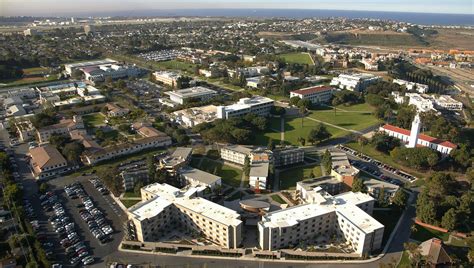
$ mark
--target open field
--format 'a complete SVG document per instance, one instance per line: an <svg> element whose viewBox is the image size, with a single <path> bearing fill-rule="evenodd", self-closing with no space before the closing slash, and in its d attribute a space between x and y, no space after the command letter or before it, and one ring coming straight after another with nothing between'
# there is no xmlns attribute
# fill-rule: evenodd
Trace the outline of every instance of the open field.
<svg viewBox="0 0 474 268"><path fill-rule="evenodd" d="M240 170L223 164L206 158L202 162L199 168L202 170L216 175L222 177L222 182L230 186L235 187L239 187L240 185L242 175L242 171Z"/></svg>
<svg viewBox="0 0 474 268"><path fill-rule="evenodd" d="M297 167L286 170L280 173L280 190L286 190L290 189L291 190L296 188L296 183L305 179L309 179L312 171L314 177L318 177L322 176L322 172L321 168L319 164L310 165L305 167Z"/></svg>
<svg viewBox="0 0 474 268"><path fill-rule="evenodd" d="M430 43L430 47L438 49L443 49L447 50L454 49L470 50L474 50L474 30L470 29L436 29L438 32L438 34L431 36L425 39Z"/></svg>
<svg viewBox="0 0 474 268"><path fill-rule="evenodd" d="M286 54L283 54L277 55L282 58L288 63L293 63L306 64L313 65L313 62L310 56L306 53L290 53Z"/></svg>
<svg viewBox="0 0 474 268"><path fill-rule="evenodd" d="M142 200L135 200L125 199L121 199L122 204L127 208L128 208L136 204Z"/></svg>
<svg viewBox="0 0 474 268"><path fill-rule="evenodd" d="M154 62L153 65L157 67L162 69L166 69L179 70L192 73L194 72L194 67L197 66L191 63L183 62L175 60L172 60L170 61Z"/></svg>
<svg viewBox="0 0 474 268"><path fill-rule="evenodd" d="M379 123L379 120L373 116L372 112L373 108L365 104L356 105L347 107L342 106L338 106L334 114L334 110L329 107L322 107L316 110L311 111L309 117L329 123L341 127L353 130L359 131L367 128Z"/></svg>

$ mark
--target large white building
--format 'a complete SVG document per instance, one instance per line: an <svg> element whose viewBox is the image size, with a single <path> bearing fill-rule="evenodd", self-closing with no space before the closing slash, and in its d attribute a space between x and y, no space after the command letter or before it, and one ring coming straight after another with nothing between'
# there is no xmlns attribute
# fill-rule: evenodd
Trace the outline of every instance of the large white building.
<svg viewBox="0 0 474 268"><path fill-rule="evenodd" d="M334 88L326 86L317 86L315 87L310 87L297 90L293 91L290 92L290 98L294 97L298 97L301 99L307 99L311 101L311 103L316 104L326 103L330 101L332 97L334 90Z"/></svg>
<svg viewBox="0 0 474 268"><path fill-rule="evenodd" d="M254 96L251 98L244 98L240 99L237 103L227 106L217 106L217 118L224 119L235 117L240 117L250 113L260 116L267 116L270 112L271 109L274 105L274 100L266 97L258 96Z"/></svg>
<svg viewBox="0 0 474 268"><path fill-rule="evenodd" d="M265 250L274 250L297 245L301 242L310 240L321 236L325 236L329 238L335 236L342 242L346 242L352 247L353 251L361 256L369 254L373 251L381 248L384 228L382 224L370 216L372 213L375 200L367 194L350 192L333 196L320 189L316 197L312 202L269 213L263 216L261 221L258 224L260 247Z"/></svg>
<svg viewBox="0 0 474 268"><path fill-rule="evenodd" d="M110 64L115 64L118 62L117 61L110 59L103 59L105 60L100 60L83 62L77 63L65 64L65 72L69 75L71 75L74 71L75 70L84 68L89 67L101 65Z"/></svg>
<svg viewBox="0 0 474 268"><path fill-rule="evenodd" d="M250 167L249 178L249 182L250 188L254 189L258 189L261 190L266 189L267 186L267 182L269 174L269 163L267 162L263 162L261 163L254 164Z"/></svg>
<svg viewBox="0 0 474 268"><path fill-rule="evenodd" d="M220 246L227 248L237 248L241 244L242 236L242 222L239 214L235 211L222 206L200 197L195 197L196 189L192 187L186 191L182 191L168 184L161 184L155 183L142 188L141 191L142 202L128 209L129 219L134 223L137 239L140 241L154 241L159 240L160 236L175 229L179 226L195 231L203 235L207 239Z"/></svg>
<svg viewBox="0 0 474 268"><path fill-rule="evenodd" d="M204 87L198 86L199 87L195 87L184 89L173 91L169 91L165 92L170 98L171 101L182 105L183 104L188 101L195 100L203 101L208 100L215 96L218 93L215 91Z"/></svg>
<svg viewBox="0 0 474 268"><path fill-rule="evenodd" d="M92 82L90 83L104 82L107 78L116 79L130 77L134 77L138 76L140 72L138 68L134 66L130 66L115 64L105 64L103 65L91 66L85 67L81 69L85 76L85 80Z"/></svg>
<svg viewBox="0 0 474 268"><path fill-rule="evenodd" d="M411 91L411 90L415 90L419 93L427 93L429 89L429 86L425 84L422 84L408 81L399 79L394 79L393 82L399 85L403 85L406 86L407 89Z"/></svg>
<svg viewBox="0 0 474 268"><path fill-rule="evenodd" d="M404 96L399 93L401 92L391 92L395 102L400 104L404 103L408 101L408 104L416 107L418 112L424 112L441 110L458 111L462 111L463 106L462 102L458 101L454 99L448 95L443 95L437 96L424 94L414 93L406 93Z"/></svg>
<svg viewBox="0 0 474 268"><path fill-rule="evenodd" d="M361 92L365 90L369 85L376 83L382 80L382 78L371 74L361 73L355 74L341 74L337 77L333 78L330 84L332 86L336 86L341 89L344 89L352 91Z"/></svg>

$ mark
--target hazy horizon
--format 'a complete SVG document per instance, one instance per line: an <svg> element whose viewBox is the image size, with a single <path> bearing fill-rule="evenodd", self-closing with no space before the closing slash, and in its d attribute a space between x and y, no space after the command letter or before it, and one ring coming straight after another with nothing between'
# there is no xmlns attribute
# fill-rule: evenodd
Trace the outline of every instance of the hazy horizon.
<svg viewBox="0 0 474 268"><path fill-rule="evenodd" d="M471 0L457 0L449 1L433 0L435 1L423 0L412 1L408 0L401 0L389 3L372 0L355 1L347 0L328 1L310 0L296 0L289 3L285 0L239 0L225 1L207 0L203 1L193 0L177 1L127 0L118 1L110 0L103 0L99 2L95 0L69 1L57 2L54 0L0 0L0 16L67 16L71 15L82 16L87 16L91 14L108 16L114 13L129 13L131 17L135 12L151 11L162 12L194 9L198 10L215 9L294 9L317 10L365 11L388 12L400 12L473 15L473 4Z"/></svg>

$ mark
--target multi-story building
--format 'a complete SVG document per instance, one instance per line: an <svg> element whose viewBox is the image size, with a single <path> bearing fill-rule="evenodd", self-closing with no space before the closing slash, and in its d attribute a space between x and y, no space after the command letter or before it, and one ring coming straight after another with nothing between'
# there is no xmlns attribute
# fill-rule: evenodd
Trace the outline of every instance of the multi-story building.
<svg viewBox="0 0 474 268"><path fill-rule="evenodd" d="M463 107L463 103L452 98L451 96L447 95L441 95L437 97L434 97L434 102L436 107L440 109L448 110L453 111L462 111Z"/></svg>
<svg viewBox="0 0 474 268"><path fill-rule="evenodd" d="M383 195L385 200L387 203L391 203L391 201L395 194L400 188L400 187L391 183L384 181L378 180L372 178L364 180L364 186L366 187L367 191L368 194L377 199L378 199L383 190L384 195Z"/></svg>
<svg viewBox="0 0 474 268"><path fill-rule="evenodd" d="M267 116L270 112L271 109L274 105L274 101L270 98L259 96L254 96L251 98L244 98L240 99L237 103L227 106L217 106L217 118L224 119L235 117L240 117L245 115L251 113L255 114L259 116Z"/></svg>
<svg viewBox="0 0 474 268"><path fill-rule="evenodd" d="M121 172L120 175L122 177L124 190L127 191L133 191L138 182L143 182L142 186L143 185L148 181L148 170L127 170Z"/></svg>
<svg viewBox="0 0 474 268"><path fill-rule="evenodd" d="M272 151L273 153L272 160L273 158L273 163L275 167L285 166L299 163L304 162L304 151L302 148L287 146L285 147L277 147Z"/></svg>
<svg viewBox="0 0 474 268"><path fill-rule="evenodd" d="M237 248L241 244L242 236L242 222L238 213L232 210L202 198L192 196L196 189L190 188L185 192L166 184L159 184L157 183L141 188L142 202L128 209L129 218L135 226L137 239L140 241L155 241L159 239L162 234L175 229L179 226L201 233L205 238L220 246L227 248Z"/></svg>
<svg viewBox="0 0 474 268"><path fill-rule="evenodd" d="M107 65L102 65L85 67L81 69L85 76L85 80L86 80L92 83L102 82L106 80L107 78L116 79L130 77L134 77L138 76L140 72L138 68L134 66L130 66L114 64L105 64Z"/></svg>
<svg viewBox="0 0 474 268"><path fill-rule="evenodd" d="M301 202L310 203L315 203L315 198L319 197L318 189L321 189L330 194L334 195L342 193L346 189L342 181L332 176L322 176L324 177L313 178L297 182L296 189L296 196Z"/></svg>
<svg viewBox="0 0 474 268"><path fill-rule="evenodd" d="M239 68L235 70L228 70L228 73L230 77L234 78L234 77L242 75L247 78L252 77L268 74L270 73L270 71L268 67L264 66L255 66L257 67Z"/></svg>
<svg viewBox="0 0 474 268"><path fill-rule="evenodd" d="M215 91L204 87L198 86L199 87L195 87L184 89L173 91L168 91L164 93L169 96L171 101L180 104L185 104L186 102L193 101L204 101L210 99L216 95L218 93Z"/></svg>
<svg viewBox="0 0 474 268"><path fill-rule="evenodd" d="M220 154L222 159L229 162L235 163L240 165L244 165L245 163L245 159L250 156L254 149L250 147L239 145L230 145L220 148Z"/></svg>
<svg viewBox="0 0 474 268"><path fill-rule="evenodd" d="M321 236L325 236L330 237L335 236L343 242L348 242L351 246L354 252L362 256L380 248L382 243L384 226L370 216L372 212L375 200L366 194L349 192L341 195L333 196L319 189L318 196L314 198L313 202L291 207L266 214L258 224L260 247L265 250L273 250L287 247Z"/></svg>
<svg viewBox="0 0 474 268"><path fill-rule="evenodd" d="M269 163L267 162L261 162L263 163L252 164L250 168L249 177L249 182L250 188L255 189L260 189L258 190L266 189L269 172Z"/></svg>
<svg viewBox="0 0 474 268"><path fill-rule="evenodd" d="M214 105L208 105L206 106L198 107L194 107L173 112L172 116L172 120L177 123L185 127L191 128L198 124L210 122L214 121L217 117L216 116L216 111L217 107Z"/></svg>
<svg viewBox="0 0 474 268"><path fill-rule="evenodd" d="M71 131L76 130L84 130L84 124L81 116L76 115L71 119L63 119L57 124L52 125L38 129L36 131L38 139L40 143L45 143L49 142L49 138L53 135L69 136Z"/></svg>
<svg viewBox="0 0 474 268"><path fill-rule="evenodd" d="M98 66L99 65L111 64L115 64L118 62L116 61L108 58L103 60L90 61L77 63L65 64L65 72L69 75L70 75L76 70L88 67Z"/></svg>
<svg viewBox="0 0 474 268"><path fill-rule="evenodd" d="M26 142L31 140L35 138L36 129L35 128L31 122L32 121L27 120L26 121L22 121L18 122L15 123L16 131L21 142Z"/></svg>
<svg viewBox="0 0 474 268"><path fill-rule="evenodd" d="M331 100L334 90L334 88L326 86L317 86L315 87L310 87L297 90L293 91L290 92L290 98L294 97L298 97L301 99L307 99L311 101L311 103L316 104L320 104L329 102Z"/></svg>
<svg viewBox="0 0 474 268"><path fill-rule="evenodd" d="M407 89L411 91L414 90L418 92L419 93L427 93L429 89L429 86L425 84L422 84L408 81L400 79L394 79L393 82L399 85L403 85L406 86Z"/></svg>
<svg viewBox="0 0 474 268"><path fill-rule="evenodd" d="M369 85L379 82L383 78L371 74L359 73L356 74L341 74L337 77L333 78L330 84L332 86L336 86L342 89L353 91L360 92L364 91Z"/></svg>
<svg viewBox="0 0 474 268"><path fill-rule="evenodd" d="M178 78L181 78L181 75L177 73L166 71L159 71L161 72L157 72L153 73L155 80L169 86L176 87Z"/></svg>
<svg viewBox="0 0 474 268"><path fill-rule="evenodd" d="M363 65L364 63L365 70L374 71L378 71L379 69L379 65L377 61L376 60L368 59L363 59L360 61Z"/></svg>
<svg viewBox="0 0 474 268"><path fill-rule="evenodd" d="M431 137L427 135L423 134L419 134L415 142L418 146L428 147L439 152L444 155L448 155L453 149L457 148L457 145L450 142ZM410 139L410 135L411 131L404 129L388 124L387 124L379 128L379 131L383 132L390 136L400 139L403 143L408 144Z"/></svg>
<svg viewBox="0 0 474 268"><path fill-rule="evenodd" d="M160 167L165 170L169 173L173 175L177 173L178 170L182 167L186 166L190 161L192 153L192 148L183 147L179 147L168 157L167 157L160 159Z"/></svg>
<svg viewBox="0 0 474 268"><path fill-rule="evenodd" d="M212 174L201 170L187 166L179 169L178 172L183 184L190 185L195 188L196 188L198 192L204 191L207 188L213 189L221 185L222 181L221 177Z"/></svg>
<svg viewBox="0 0 474 268"><path fill-rule="evenodd" d="M104 106L107 107L107 116L112 117L119 117L127 115L130 111L128 108L124 108L114 103L108 103Z"/></svg>
<svg viewBox="0 0 474 268"><path fill-rule="evenodd" d="M358 169L351 165L346 154L342 152L331 151L331 156L332 164L331 175L333 176L342 182L349 187L352 187L353 182L356 177L359 173Z"/></svg>
<svg viewBox="0 0 474 268"><path fill-rule="evenodd" d="M107 147L97 150L86 150L83 156L83 162L88 165L92 165L97 163L103 161L130 154L153 148L167 147L171 145L172 141L170 137L163 133L163 135L159 136L153 136L141 138L134 141L112 146Z"/></svg>
<svg viewBox="0 0 474 268"><path fill-rule="evenodd" d="M56 176L56 175L64 173L68 168L68 164L66 160L56 148L50 145L45 145L41 147L36 147L30 150L29 154L31 158L30 162L33 174L36 179L44 179Z"/></svg>

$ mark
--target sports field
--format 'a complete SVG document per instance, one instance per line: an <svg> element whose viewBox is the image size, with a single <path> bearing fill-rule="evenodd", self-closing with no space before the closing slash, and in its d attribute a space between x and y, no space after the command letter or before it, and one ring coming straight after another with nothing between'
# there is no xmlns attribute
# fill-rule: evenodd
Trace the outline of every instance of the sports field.
<svg viewBox="0 0 474 268"><path fill-rule="evenodd" d="M283 54L277 55L282 58L288 63L293 63L306 64L313 65L313 61L312 61L310 56L306 53L286 53L288 54Z"/></svg>

